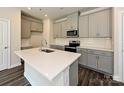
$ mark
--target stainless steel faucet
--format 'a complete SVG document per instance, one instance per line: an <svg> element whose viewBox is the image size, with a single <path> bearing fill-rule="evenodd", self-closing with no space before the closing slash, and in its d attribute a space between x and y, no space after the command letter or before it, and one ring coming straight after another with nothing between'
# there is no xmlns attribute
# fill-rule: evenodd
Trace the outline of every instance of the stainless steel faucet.
<svg viewBox="0 0 124 93"><path fill-rule="evenodd" d="M47 40L46 39L42 39L41 42L41 49L42 51L42 47L47 47Z"/></svg>

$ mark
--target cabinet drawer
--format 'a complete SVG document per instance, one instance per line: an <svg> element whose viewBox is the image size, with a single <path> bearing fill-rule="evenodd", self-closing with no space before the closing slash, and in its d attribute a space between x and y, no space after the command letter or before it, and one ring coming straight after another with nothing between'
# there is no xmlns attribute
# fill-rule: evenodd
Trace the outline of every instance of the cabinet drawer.
<svg viewBox="0 0 124 93"><path fill-rule="evenodd" d="M88 49L88 53L93 54L106 56L113 56L113 52L104 51L96 50Z"/></svg>
<svg viewBox="0 0 124 93"><path fill-rule="evenodd" d="M61 50L64 50L64 46L56 45L50 45L50 48Z"/></svg>
<svg viewBox="0 0 124 93"><path fill-rule="evenodd" d="M83 52L81 53L87 53L87 49L81 48L77 48L77 52L79 53Z"/></svg>

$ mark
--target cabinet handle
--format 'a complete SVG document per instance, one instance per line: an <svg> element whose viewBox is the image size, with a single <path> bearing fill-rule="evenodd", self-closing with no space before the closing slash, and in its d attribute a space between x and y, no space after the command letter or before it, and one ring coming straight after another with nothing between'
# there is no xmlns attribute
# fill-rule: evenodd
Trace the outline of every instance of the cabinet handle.
<svg viewBox="0 0 124 93"><path fill-rule="evenodd" d="M99 57L98 55L98 59L99 61Z"/></svg>
<svg viewBox="0 0 124 93"><path fill-rule="evenodd" d="M5 46L4 49L7 49L9 47Z"/></svg>
<svg viewBox="0 0 124 93"><path fill-rule="evenodd" d="M98 67L99 56L95 56L97 57L97 69Z"/></svg>

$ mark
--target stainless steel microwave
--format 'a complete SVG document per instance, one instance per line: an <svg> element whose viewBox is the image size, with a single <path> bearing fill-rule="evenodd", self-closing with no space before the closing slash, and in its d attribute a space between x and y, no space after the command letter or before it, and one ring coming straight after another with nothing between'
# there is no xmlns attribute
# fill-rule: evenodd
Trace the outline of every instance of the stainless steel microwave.
<svg viewBox="0 0 124 93"><path fill-rule="evenodd" d="M73 37L72 38L78 37L78 30L69 30L71 31L67 31L67 37L71 37L69 38Z"/></svg>

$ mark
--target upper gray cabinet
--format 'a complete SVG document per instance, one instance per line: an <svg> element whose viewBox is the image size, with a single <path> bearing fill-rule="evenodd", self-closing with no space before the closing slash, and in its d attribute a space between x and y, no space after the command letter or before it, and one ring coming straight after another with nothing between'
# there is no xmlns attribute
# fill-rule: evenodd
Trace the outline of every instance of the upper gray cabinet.
<svg viewBox="0 0 124 93"><path fill-rule="evenodd" d="M60 23L56 23L53 25L54 37L54 38L58 38L61 37L61 23L59 22Z"/></svg>
<svg viewBox="0 0 124 93"><path fill-rule="evenodd" d="M41 20L35 19L31 17L22 15L21 18L21 38L24 39L22 38L26 39L24 38L30 38L31 34L31 31L42 32L43 31L42 22Z"/></svg>
<svg viewBox="0 0 124 93"><path fill-rule="evenodd" d="M89 15L89 37L111 37L112 36L111 33L112 35L111 28L111 11L112 10L109 9L105 10L95 13Z"/></svg>
<svg viewBox="0 0 124 93"><path fill-rule="evenodd" d="M28 38L30 38L30 33L31 35L30 31L31 23L30 21L23 18L22 17L21 24L21 38L25 38L23 39Z"/></svg>
<svg viewBox="0 0 124 93"><path fill-rule="evenodd" d="M79 16L78 12L72 14L68 16L67 17L67 30L78 30L78 22Z"/></svg>
<svg viewBox="0 0 124 93"><path fill-rule="evenodd" d="M67 25L67 21L65 19L65 21L54 23L53 29L54 33L54 38L61 38L66 37Z"/></svg>
<svg viewBox="0 0 124 93"><path fill-rule="evenodd" d="M61 29L62 33L61 31L61 37L65 38L66 37L67 25L67 20L66 20L62 22L61 23Z"/></svg>
<svg viewBox="0 0 124 93"><path fill-rule="evenodd" d="M31 31L35 31L42 32L43 31L42 24L38 22L31 22Z"/></svg>
<svg viewBox="0 0 124 93"><path fill-rule="evenodd" d="M111 17L112 19L111 14L111 9L107 9L105 10L104 10L90 14L80 16L79 19L79 37L83 37L98 38L108 38L112 37L112 33L111 20L112 22Z"/></svg>
<svg viewBox="0 0 124 93"><path fill-rule="evenodd" d="M79 17L79 37L88 37L89 36L88 33L89 35L88 30L88 25L89 21L88 23L89 18L88 20L89 16L87 15Z"/></svg>

